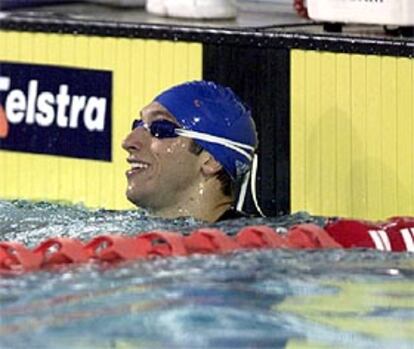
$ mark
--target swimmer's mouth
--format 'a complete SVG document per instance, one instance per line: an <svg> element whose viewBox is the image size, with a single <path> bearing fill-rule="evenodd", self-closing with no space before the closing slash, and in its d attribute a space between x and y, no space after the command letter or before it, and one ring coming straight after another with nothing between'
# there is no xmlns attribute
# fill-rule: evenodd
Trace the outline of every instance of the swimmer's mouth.
<svg viewBox="0 0 414 349"><path fill-rule="evenodd" d="M147 169L150 165L146 163L141 161L128 159L127 161L131 166L131 167L127 172L128 175L133 173L142 171Z"/></svg>

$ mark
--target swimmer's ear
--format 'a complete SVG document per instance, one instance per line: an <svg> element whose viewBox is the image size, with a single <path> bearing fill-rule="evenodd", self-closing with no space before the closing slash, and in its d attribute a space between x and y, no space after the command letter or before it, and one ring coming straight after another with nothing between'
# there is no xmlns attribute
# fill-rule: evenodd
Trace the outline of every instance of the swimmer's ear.
<svg viewBox="0 0 414 349"><path fill-rule="evenodd" d="M202 173L206 176L210 176L214 175L219 172L222 168L222 166L213 156L206 152L204 152L200 155L202 155L202 159L201 169Z"/></svg>

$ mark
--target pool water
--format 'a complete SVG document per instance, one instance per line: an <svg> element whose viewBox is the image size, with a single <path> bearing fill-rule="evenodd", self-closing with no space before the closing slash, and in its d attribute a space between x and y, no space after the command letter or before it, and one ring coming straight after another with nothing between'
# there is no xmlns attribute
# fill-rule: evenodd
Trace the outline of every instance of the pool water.
<svg viewBox="0 0 414 349"><path fill-rule="evenodd" d="M414 348L414 254L404 253L391 253L363 250L251 250L222 255L198 255L129 262L113 266L106 266L91 263L75 267L66 267L56 271L40 271L18 276L0 277L0 348L276 348ZM0 241L19 241L32 248L48 237L63 236L76 237L86 241L99 234L111 232L123 232L130 235L155 229L170 230L186 234L205 224L192 219L163 220L151 218L141 211L120 211L88 210L82 206L18 201L0 201ZM254 224L266 224L283 233L291 224L307 222L323 224L323 218L299 212L293 215L275 218L244 219L213 224L229 234L234 234L244 226Z"/></svg>

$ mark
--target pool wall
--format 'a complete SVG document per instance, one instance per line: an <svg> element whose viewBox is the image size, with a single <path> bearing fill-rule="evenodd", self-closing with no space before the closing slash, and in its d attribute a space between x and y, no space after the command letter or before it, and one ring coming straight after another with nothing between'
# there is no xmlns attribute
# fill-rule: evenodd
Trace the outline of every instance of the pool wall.
<svg viewBox="0 0 414 349"><path fill-rule="evenodd" d="M309 26L299 24L295 27L249 28L192 27L184 24L170 25L123 22L114 17L107 21L65 19L43 14L27 17L17 13L0 20L0 62L4 65L39 65L50 71L54 68L89 70L89 76L94 73L110 74L106 90L111 96L107 111L110 122L109 134L102 146L109 146L110 158L99 158L99 146L88 155L92 146L86 146L74 155L57 155L51 150L39 152L36 138L42 138L46 128L35 124L10 123L10 136L22 131L25 136L15 137L11 142L26 143L24 152L9 146L5 138L0 139L0 197L81 202L88 206L122 209L131 207L124 197L125 187L126 154L120 146L139 110L161 90L182 81L202 78L215 80L233 87L252 107L260 136L258 192L262 207L268 215L304 210L316 215L334 215L372 219L380 219L395 215L414 215L414 39L318 33ZM75 128L65 133L67 147L73 147L79 137ZM30 80L30 69L21 69L14 79ZM68 88L78 89L76 82ZM253 210L249 200L247 210ZM46 73L45 81L52 79ZM90 90L94 90L92 78Z"/></svg>
<svg viewBox="0 0 414 349"><path fill-rule="evenodd" d="M377 219L404 214L414 215L414 58L375 54L371 55L293 50L291 54L291 167L292 209L302 208L327 215L351 216Z"/></svg>

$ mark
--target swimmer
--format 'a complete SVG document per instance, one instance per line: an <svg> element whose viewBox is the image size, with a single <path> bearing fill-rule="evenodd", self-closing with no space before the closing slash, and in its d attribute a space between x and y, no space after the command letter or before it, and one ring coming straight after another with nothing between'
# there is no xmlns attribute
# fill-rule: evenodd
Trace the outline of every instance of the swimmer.
<svg viewBox="0 0 414 349"><path fill-rule="evenodd" d="M242 217L246 215L235 208L236 187L249 177L254 160L257 143L256 129L250 111L230 88L206 81L195 81L175 86L163 92L141 111L140 118L133 121L132 130L123 142L122 146L128 153L127 160L130 166L126 173L128 183L126 193L128 200L137 206L146 209L151 215L167 218L185 217L189 216L208 222L214 222L231 218Z"/></svg>

